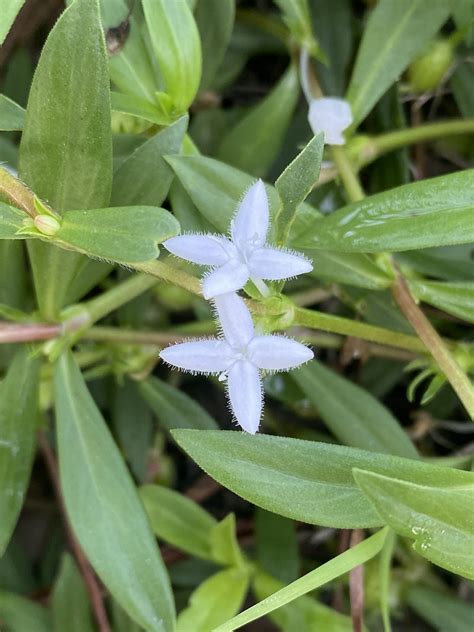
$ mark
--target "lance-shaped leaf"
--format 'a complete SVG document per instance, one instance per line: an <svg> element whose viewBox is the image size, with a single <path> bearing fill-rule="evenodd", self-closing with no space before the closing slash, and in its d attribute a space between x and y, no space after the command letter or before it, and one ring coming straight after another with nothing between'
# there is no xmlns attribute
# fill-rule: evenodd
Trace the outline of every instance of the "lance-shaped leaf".
<svg viewBox="0 0 474 632"><path fill-rule="evenodd" d="M143 0L143 7L152 45L165 85L165 91L170 97L177 111L183 113L187 110L196 95L201 77L201 48L198 30L192 13L187 2L175 2L175 0Z"/></svg>
<svg viewBox="0 0 474 632"><path fill-rule="evenodd" d="M16 17L25 1L26 0L3 0L2 5L2 12L0 16L0 45L2 44L6 37Z"/></svg>
<svg viewBox="0 0 474 632"><path fill-rule="evenodd" d="M355 126L363 120L379 99L409 64L434 36L449 16L451 6L443 0L432 0L428 3L424 0L381 0L370 15L359 50L348 90L347 97L351 104Z"/></svg>
<svg viewBox="0 0 474 632"><path fill-rule="evenodd" d="M397 475L390 477L373 472L354 469L354 477L361 489L367 494L380 516L398 533L414 540L413 547L420 554L441 567L474 580L474 505L472 501L474 489L474 482L472 473L454 470L445 479L442 474L431 480L420 481L416 479L412 482L400 479Z"/></svg>
<svg viewBox="0 0 474 632"><path fill-rule="evenodd" d="M63 13L51 32L44 47L32 82L20 150L19 170L22 178L40 198L45 200L57 211L106 207L109 203L112 179L112 151L108 65L97 0L77 0ZM37 296L43 316L56 319L60 307L64 304L69 287L79 272L94 285L97 276L93 275L77 253L67 253L51 245L37 242L29 245Z"/></svg>
<svg viewBox="0 0 474 632"><path fill-rule="evenodd" d="M55 240L91 256L113 261L132 263L151 260L157 257L159 252L157 244L179 233L179 225L175 218L165 209L145 206L136 207L120 207L79 211L69 211L65 214L60 229L54 236Z"/></svg>
<svg viewBox="0 0 474 632"><path fill-rule="evenodd" d="M292 377L319 412L325 423L335 436L345 444L369 450L411 458L417 458L418 454L411 440L387 408L365 390L327 368L321 363L314 361L292 373Z"/></svg>
<svg viewBox="0 0 474 632"><path fill-rule="evenodd" d="M0 130L5 131L9 131L22 130L23 128L25 116L25 110L10 99L4 95L0 95Z"/></svg>
<svg viewBox="0 0 474 632"><path fill-rule="evenodd" d="M234 0L199 0L195 10L195 17L200 35L202 50L202 73L200 89L202 90L210 88L213 80L224 58L224 55L229 44L234 23L235 11L235 4Z"/></svg>
<svg viewBox="0 0 474 632"><path fill-rule="evenodd" d="M175 173L163 158L164 155L179 153L188 122L188 115L182 117L173 124L159 132L153 137L136 149L127 159L123 161L114 176L112 204L140 204L159 205L165 200Z"/></svg>
<svg viewBox="0 0 474 632"><path fill-rule="evenodd" d="M51 632L51 617L48 609L31 600L0 589L0 619L2 623L7 625L9 630L13 632Z"/></svg>
<svg viewBox="0 0 474 632"><path fill-rule="evenodd" d="M212 576L200 585L191 595L189 605L180 614L178 618L176 632L206 632L225 622L236 614L240 610L249 586L249 574L247 570L236 568L230 568L219 572Z"/></svg>
<svg viewBox="0 0 474 632"><path fill-rule="evenodd" d="M472 604L463 600L458 596L429 587L416 582L408 585L405 595L405 599L408 604L419 616L432 625L434 629L441 631L452 632L470 632L472 628Z"/></svg>
<svg viewBox="0 0 474 632"><path fill-rule="evenodd" d="M277 180L275 185L281 200L281 205L275 217L276 228L277 234L284 244L288 236L299 206L309 194L319 177L320 169L324 146L324 137L320 134L312 139L298 156L290 163Z"/></svg>
<svg viewBox="0 0 474 632"><path fill-rule="evenodd" d="M124 462L71 354L64 354L55 368L55 394L60 476L66 508L73 530L92 565L114 597L129 614L148 632L172 632L174 624L174 606L168 577L142 505Z"/></svg>
<svg viewBox="0 0 474 632"><path fill-rule="evenodd" d="M317 224L306 236L298 240L297 247L303 247L334 250L340 252L394 252L439 246L469 243L474 241L474 191L472 185L474 177L474 170L466 170L461 172L409 184L374 195L349 205L333 213Z"/></svg>
<svg viewBox="0 0 474 632"><path fill-rule="evenodd" d="M263 176L267 172L277 155L298 99L298 77L296 69L291 65L282 78L269 95L240 120L224 138L218 152L219 159L256 176Z"/></svg>
<svg viewBox="0 0 474 632"><path fill-rule="evenodd" d="M0 555L2 555L9 541L20 513L29 479L34 455L38 399L38 382L39 360L33 358L25 348L18 351L0 387Z"/></svg>
<svg viewBox="0 0 474 632"><path fill-rule="evenodd" d="M385 520L378 515L370 502L359 489L352 476L352 468L360 468L424 485L434 484L438 481L454 485L467 484L472 481L470 473L426 464L419 461L330 444L264 435L253 436L232 431L201 431L180 429L173 431L173 435L180 446L210 475L223 485L252 503L278 514L310 523L340 528L352 528L382 525Z"/></svg>

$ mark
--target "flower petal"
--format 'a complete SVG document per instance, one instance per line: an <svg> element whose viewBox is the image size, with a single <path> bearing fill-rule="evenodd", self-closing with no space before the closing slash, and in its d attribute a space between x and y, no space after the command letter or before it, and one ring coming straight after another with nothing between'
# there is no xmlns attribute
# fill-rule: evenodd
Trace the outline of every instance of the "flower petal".
<svg viewBox="0 0 474 632"><path fill-rule="evenodd" d="M321 132L325 134L324 143L331 145L341 145L346 143L342 133L353 121L351 109L349 103L343 99L333 98L322 98L311 100L308 116L308 120L314 134Z"/></svg>
<svg viewBox="0 0 474 632"><path fill-rule="evenodd" d="M253 337L254 333L253 322L249 311L242 298L234 293L228 293L215 297L214 302L222 330L227 342L233 347L238 349L246 346Z"/></svg>
<svg viewBox="0 0 474 632"><path fill-rule="evenodd" d="M216 339L201 340L172 345L162 350L160 354L160 358L171 365L187 371L209 374L218 373L227 370L233 360L233 351L225 341Z"/></svg>
<svg viewBox="0 0 474 632"><path fill-rule="evenodd" d="M292 339L283 336L271 335L264 336L255 336L248 346L248 358L260 369L273 371L288 370L296 367L310 360L314 357L312 350L300 343Z"/></svg>
<svg viewBox="0 0 474 632"><path fill-rule="evenodd" d="M231 232L234 243L238 246L251 241L256 246L265 244L269 223L269 205L264 183L260 178L246 193L231 224Z"/></svg>
<svg viewBox="0 0 474 632"><path fill-rule="evenodd" d="M230 260L225 264L206 275L203 281L203 294L206 299L210 299L222 294L233 292L242 288L247 282L249 278L249 274L248 267L236 260Z"/></svg>
<svg viewBox="0 0 474 632"><path fill-rule="evenodd" d="M246 432L253 434L257 432L262 414L263 402L263 392L262 385L258 370L255 366L246 360L240 360L233 365L229 371L228 378L228 393L231 407L237 421Z"/></svg>
<svg viewBox="0 0 474 632"><path fill-rule="evenodd" d="M287 279L305 273L310 272L313 268L311 262L302 255L289 252L275 248L267 247L263 247L255 250L252 254L249 260L249 269L251 277L255 276L264 279L273 280Z"/></svg>
<svg viewBox="0 0 474 632"><path fill-rule="evenodd" d="M223 236L213 235L188 234L170 238L163 243L169 252L183 259L202 265L224 265L235 252L235 248L231 242Z"/></svg>

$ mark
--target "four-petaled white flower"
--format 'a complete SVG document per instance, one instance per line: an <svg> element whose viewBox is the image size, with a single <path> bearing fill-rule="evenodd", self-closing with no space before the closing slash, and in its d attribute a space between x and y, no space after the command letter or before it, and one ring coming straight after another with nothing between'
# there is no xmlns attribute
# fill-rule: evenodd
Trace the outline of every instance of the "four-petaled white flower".
<svg viewBox="0 0 474 632"><path fill-rule="evenodd" d="M349 103L343 99L328 97L325 98L311 99L309 105L308 120L314 134L324 132L324 142L329 145L341 145L345 144L345 139L342 132L351 125L353 119L351 109Z"/></svg>
<svg viewBox="0 0 474 632"><path fill-rule="evenodd" d="M259 335L255 333L251 315L243 300L236 293L226 293L215 298L214 302L222 330L222 337L177 344L164 349L160 354L161 358L170 365L192 372L208 374L219 374L221 379L227 379L229 402L235 418L244 430L252 434L257 432L262 412L263 402L263 392L260 371L271 372L284 371L297 367L313 358L313 352L304 345L287 337L275 335Z"/></svg>
<svg viewBox="0 0 474 632"><path fill-rule="evenodd" d="M203 283L203 295L207 299L243 288L250 278L260 288L266 289L261 280L278 280L287 279L312 270L312 264L302 255L266 245L267 234L269 227L269 206L264 184L259 179L246 193L231 223L229 239L223 235L208 235L191 234L174 237L164 242L164 246L173 254L197 264L212 266L212 271L205 276Z"/></svg>

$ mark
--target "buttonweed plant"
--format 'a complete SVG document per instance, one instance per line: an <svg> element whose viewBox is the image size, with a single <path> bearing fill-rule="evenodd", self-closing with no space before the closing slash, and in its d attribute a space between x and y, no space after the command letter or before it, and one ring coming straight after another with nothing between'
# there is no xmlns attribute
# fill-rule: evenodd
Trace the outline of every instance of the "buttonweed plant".
<svg viewBox="0 0 474 632"><path fill-rule="evenodd" d="M474 3L469 0L78 0L66 1L0 0L0 444L0 629L10 632L228 632L236 629L291 632L412 631L472 632L474 565L472 443L474 348L474 169Z"/></svg>

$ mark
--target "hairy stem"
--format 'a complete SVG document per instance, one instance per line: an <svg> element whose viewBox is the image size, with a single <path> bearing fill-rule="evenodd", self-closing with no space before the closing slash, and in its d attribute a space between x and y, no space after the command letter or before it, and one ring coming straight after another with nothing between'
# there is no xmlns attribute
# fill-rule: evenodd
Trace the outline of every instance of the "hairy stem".
<svg viewBox="0 0 474 632"><path fill-rule="evenodd" d="M0 196L1 196L14 206L24 211L34 219L38 214L34 204L34 194L26 185L4 168L0 168Z"/></svg>
<svg viewBox="0 0 474 632"><path fill-rule="evenodd" d="M200 280L193 276L183 271L157 260L153 260L153 261L131 265L135 270L140 271L165 281L169 282L190 292L197 295L202 295Z"/></svg>

